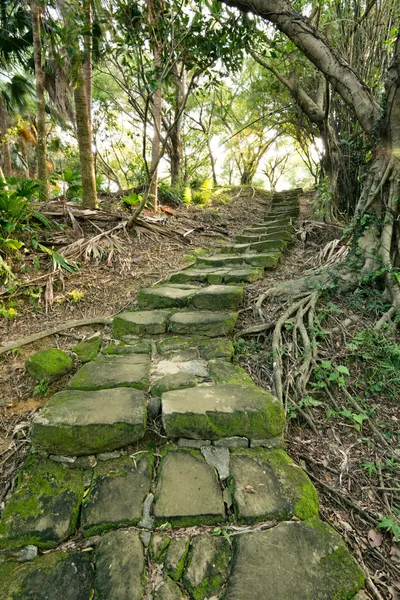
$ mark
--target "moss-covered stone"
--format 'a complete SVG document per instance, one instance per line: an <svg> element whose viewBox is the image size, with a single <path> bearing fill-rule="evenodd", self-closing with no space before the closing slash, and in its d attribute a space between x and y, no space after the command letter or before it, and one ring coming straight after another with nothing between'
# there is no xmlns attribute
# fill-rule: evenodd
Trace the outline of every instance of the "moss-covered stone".
<svg viewBox="0 0 400 600"><path fill-rule="evenodd" d="M121 344L117 345L115 344L111 344L106 347L102 350L102 354L106 355L135 354L151 354L151 344L147 342L138 342L134 344Z"/></svg>
<svg viewBox="0 0 400 600"><path fill-rule="evenodd" d="M173 315L170 320L169 326L169 330L172 334L176 334L180 335L185 334L192 335L190 334L204 335L210 337L217 337L225 335L230 335L233 331L238 317L238 313L212 312L181 312Z"/></svg>
<svg viewBox="0 0 400 600"><path fill-rule="evenodd" d="M197 386L197 376L191 373L180 372L180 373L169 374L157 379L151 386L150 388L152 396L161 397L163 393L173 390L189 388Z"/></svg>
<svg viewBox="0 0 400 600"><path fill-rule="evenodd" d="M170 314L170 313L166 311L157 310L153 311L124 312L115 317L113 321L113 334L116 339L121 339L125 336L130 335L156 335L165 333Z"/></svg>
<svg viewBox="0 0 400 600"><path fill-rule="evenodd" d="M177 583L176 583L170 578L166 576L160 586L155 592L154 596L154 600L184 600L185 597Z"/></svg>
<svg viewBox="0 0 400 600"><path fill-rule="evenodd" d="M237 310L241 304L243 299L243 286L212 285L199 290L191 300L190 305L197 309L202 310L222 311L225 310Z"/></svg>
<svg viewBox="0 0 400 600"><path fill-rule="evenodd" d="M219 359L223 359L230 362L234 354L234 348L233 344L230 339L222 338L220 339L204 339L199 341L199 349L201 358L205 360Z"/></svg>
<svg viewBox="0 0 400 600"><path fill-rule="evenodd" d="M156 344L157 348L157 352L161 355L169 355L177 352L189 350L197 348L197 337L190 338L186 337L177 337L167 336L162 339Z"/></svg>
<svg viewBox="0 0 400 600"><path fill-rule="evenodd" d="M95 358L100 349L101 343L101 337L94 337L87 340L82 341L73 348L73 352L77 355L79 361L83 363L89 362Z"/></svg>
<svg viewBox="0 0 400 600"><path fill-rule="evenodd" d="M229 542L223 537L214 537L209 534L196 537L193 541L189 556L188 566L185 572L183 581L191 596L195 600L204 600L205 598L218 597L228 577L231 552Z"/></svg>
<svg viewBox="0 0 400 600"><path fill-rule="evenodd" d="M56 348L51 348L37 352L31 356L25 363L26 370L29 375L38 381L46 380L49 381L55 381L68 373L72 369L73 361L66 352Z"/></svg>
<svg viewBox="0 0 400 600"><path fill-rule="evenodd" d="M225 520L225 514L224 505L216 471L206 463L198 450L169 448L163 454L157 476L155 498L154 516L158 525L168 522L181 526L189 526L203 524L212 525Z"/></svg>
<svg viewBox="0 0 400 600"><path fill-rule="evenodd" d="M275 437L283 431L285 423L285 414L281 403L269 393L254 386L219 385L166 392L162 397L162 418L164 427L168 436L172 438L217 439L226 437L237 436L257 439Z"/></svg>
<svg viewBox="0 0 400 600"><path fill-rule="evenodd" d="M230 469L231 475L231 484L236 516L239 522L250 523L269 519L288 520L294 517L305 519L316 516L318 512L318 497L315 489L305 472L293 462L291 458L282 450L268 450L261 448L255 449L240 449L231 453ZM248 486L255 492L249 493Z"/></svg>
<svg viewBox="0 0 400 600"><path fill-rule="evenodd" d="M253 386L255 385L253 381L244 369L220 359L210 360L208 364L211 379L215 385L221 384L240 385L248 385Z"/></svg>
<svg viewBox="0 0 400 600"><path fill-rule="evenodd" d="M140 521L142 514L142 505L150 490L154 458L151 453L141 454L139 460L128 457L124 457L99 463L94 470L93 478L91 487L83 502L82 519L82 526L85 536L94 535L120 525L133 525Z"/></svg>
<svg viewBox="0 0 400 600"><path fill-rule="evenodd" d="M54 395L40 412L34 416L32 428L32 441L35 448L52 454L68 456L94 454L118 449L143 437L145 431L147 415L146 400L144 393L138 390L127 388L116 388L111 390L101 390L93 392L66 390Z"/></svg>
<svg viewBox="0 0 400 600"><path fill-rule="evenodd" d="M143 547L137 532L132 530L118 530L102 536L96 548L96 598L111 600L142 600L145 595L146 574Z"/></svg>
<svg viewBox="0 0 400 600"><path fill-rule="evenodd" d="M37 546L42 549L54 547L74 533L77 527L78 517L84 491L84 472L79 470L71 470L61 464L31 454L19 476L18 487L8 502L2 514L2 520L0 524L0 548L18 548L29 544Z"/></svg>
<svg viewBox="0 0 400 600"><path fill-rule="evenodd" d="M171 539L168 535L156 533L154 533L151 538L150 546L149 549L151 558L156 561L160 561L162 558L171 541Z"/></svg>
<svg viewBox="0 0 400 600"><path fill-rule="evenodd" d="M314 518L303 522L286 522L268 530L235 536L233 540L234 564L224 597L230 600L253 600L257 598L272 598L276 600L350 600L363 585L364 579L363 574L338 534L328 525Z"/></svg>
<svg viewBox="0 0 400 600"><path fill-rule="evenodd" d="M137 300L139 308L148 310L168 308L180 308L185 307L188 305L198 289L192 286L178 287L171 285L164 285L162 286L157 286L140 290L137 295Z"/></svg>
<svg viewBox="0 0 400 600"><path fill-rule="evenodd" d="M77 390L90 391L115 388L120 387L130 387L138 389L148 389L149 385L150 359L147 355L140 354L134 355L105 356L98 360L83 365L75 374L68 383L68 388Z"/></svg>
<svg viewBox="0 0 400 600"><path fill-rule="evenodd" d="M59 598L66 600L91 600L94 584L94 571L89 553L71 552L55 552L39 557L30 563L6 562L0 566L0 600L43 600Z"/></svg>
<svg viewBox="0 0 400 600"><path fill-rule="evenodd" d="M167 574L175 581L180 580L184 570L186 558L189 550L190 542L189 537L184 536L173 538L167 549L164 561L164 568Z"/></svg>

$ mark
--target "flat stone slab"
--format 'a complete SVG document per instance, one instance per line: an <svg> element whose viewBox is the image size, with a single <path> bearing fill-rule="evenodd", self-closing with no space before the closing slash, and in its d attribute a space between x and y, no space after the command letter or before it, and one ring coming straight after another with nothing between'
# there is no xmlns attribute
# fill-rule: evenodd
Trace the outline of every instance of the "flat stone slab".
<svg viewBox="0 0 400 600"><path fill-rule="evenodd" d="M140 290L137 295L137 300L139 308L144 309L175 308L181 308L187 306L198 288L193 286L179 287L166 284L168 285L157 286Z"/></svg>
<svg viewBox="0 0 400 600"><path fill-rule="evenodd" d="M281 520L290 520L293 516L304 520L318 515L318 494L305 472L282 450L266 450L262 448L238 450L231 452L230 470L231 478L231 486L236 517L239 522L250 523L272 519Z"/></svg>
<svg viewBox="0 0 400 600"><path fill-rule="evenodd" d="M127 335L156 335L165 333L170 315L169 311L148 311L126 312L120 314L113 319L113 334L116 339L121 339Z"/></svg>
<svg viewBox="0 0 400 600"><path fill-rule="evenodd" d="M102 536L96 547L96 576L95 580L96 598L101 598L109 600L143 600L145 593L145 565L143 547L137 532L129 530L117 530Z"/></svg>
<svg viewBox="0 0 400 600"><path fill-rule="evenodd" d="M269 254L257 253L255 254L236 254L216 255L209 257L198 257L197 261L201 264L212 266L237 265L241 265L245 264L267 268L273 268L277 266L278 258L275 254Z"/></svg>
<svg viewBox="0 0 400 600"><path fill-rule="evenodd" d="M184 597L180 588L171 578L165 577L160 586L156 590L154 596L154 600L184 600Z"/></svg>
<svg viewBox="0 0 400 600"><path fill-rule="evenodd" d="M170 281L180 283L178 282L196 281L194 282L214 284L230 283L253 282L263 277L263 270L244 266L244 267L239 265L236 268L222 267L209 268L205 267L197 269L193 268L182 271L171 276Z"/></svg>
<svg viewBox="0 0 400 600"><path fill-rule="evenodd" d="M52 454L69 456L93 454L113 450L134 442L143 437L146 425L146 399L143 391L127 388L117 388L110 390L103 390L92 392L86 392L75 390L65 390L54 395L40 412L34 416L32 428L32 443L36 449L47 451Z"/></svg>
<svg viewBox="0 0 400 600"><path fill-rule="evenodd" d="M190 538L186 536L172 538L170 543L167 548L165 556L163 560L164 568L167 573L173 580L178 581L181 577L183 573L185 565L185 561L189 550L190 542Z"/></svg>
<svg viewBox="0 0 400 600"><path fill-rule="evenodd" d="M222 311L225 310L236 310L241 304L243 300L243 289L241 286L225 285L212 285L199 290L190 302L190 305L197 309L204 310Z"/></svg>
<svg viewBox="0 0 400 600"><path fill-rule="evenodd" d="M174 314L170 319L169 328L170 333L179 335L184 334L192 334L203 335L211 337L217 337L225 335L230 335L233 331L238 317L238 313L212 312L199 312L183 312Z"/></svg>
<svg viewBox="0 0 400 600"><path fill-rule="evenodd" d="M234 536L233 542L234 562L232 573L227 585L226 596L230 600L334 600L346 600L352 598L363 585L363 574L338 534L328 525L315 518L307 521L282 523L268 531L250 533Z"/></svg>
<svg viewBox="0 0 400 600"><path fill-rule="evenodd" d="M229 572L229 564L231 553L228 541L223 537L214 537L209 534L207 535L200 535L193 540L189 556L188 566L184 575L184 583L193 598L197 600L202 600L206 598L217 597L227 580Z"/></svg>
<svg viewBox="0 0 400 600"><path fill-rule="evenodd" d="M131 355L105 356L84 365L83 365L71 379L66 386L71 389L87 391L124 387L132 387L138 389L147 389L149 385L150 357L144 354Z"/></svg>
<svg viewBox="0 0 400 600"><path fill-rule="evenodd" d="M226 519L224 505L216 471L204 461L199 451L195 450L179 450L175 451L167 451L162 459L158 472L155 496L156 497L154 513L157 524L169 522L174 525L187 526L203 524L213 525Z"/></svg>
<svg viewBox="0 0 400 600"><path fill-rule="evenodd" d="M238 436L257 439L273 438L279 435L284 430L285 418L284 410L281 403L269 393L254 386L226 385L216 385L172 391L162 394L162 420L167 436L171 438L187 438L216 440L225 437Z"/></svg>
<svg viewBox="0 0 400 600"><path fill-rule="evenodd" d="M28 545L35 545L42 549L51 548L56 546L75 532L77 525L84 489L83 471L69 469L63 465L36 455L31 455L28 459L20 476L19 485L11 497L2 513L2 519L0 525L0 548L16 548Z"/></svg>
<svg viewBox="0 0 400 600"><path fill-rule="evenodd" d="M55 552L39 557L33 561L24 563L14 562L6 562L0 566L0 600L43 600L61 598L65 600L89 600L93 597L94 579L94 569L92 563L91 553L73 552Z"/></svg>
<svg viewBox="0 0 400 600"><path fill-rule="evenodd" d="M129 457L125 457L100 463L95 467L93 482L89 494L85 497L82 512L82 526L85 536L95 535L107 529L121 525L134 525L141 520L143 503L150 490L152 477L153 457L147 454L138 454L139 458L135 460Z"/></svg>

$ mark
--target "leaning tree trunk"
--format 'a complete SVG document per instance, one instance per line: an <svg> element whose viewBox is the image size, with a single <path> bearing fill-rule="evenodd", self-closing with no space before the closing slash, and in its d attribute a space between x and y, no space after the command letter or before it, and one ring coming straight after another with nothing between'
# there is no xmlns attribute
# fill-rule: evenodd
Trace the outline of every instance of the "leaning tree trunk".
<svg viewBox="0 0 400 600"><path fill-rule="evenodd" d="M85 20L88 31L84 39L84 52L83 73L83 77L85 84L85 89L87 102L89 125L92 130L92 108L93 96L92 87L93 89L92 80L92 49L93 45L92 36L92 11L91 0L84 0L83 4L83 8L85 16Z"/></svg>
<svg viewBox="0 0 400 600"><path fill-rule="evenodd" d="M48 173L46 159L46 119L44 89L44 75L42 67L43 56L42 53L41 30L40 26L41 12L39 0L33 0L31 5L32 17L32 29L34 52L34 59L36 86L37 118L38 131L37 150L38 178L40 183L39 198L42 202L48 201Z"/></svg>
<svg viewBox="0 0 400 600"><path fill-rule="evenodd" d="M208 151L210 162L210 167L211 165L213 183L214 187L218 187L218 183L216 171L216 163L212 150L209 137L208 134L206 138Z"/></svg>
<svg viewBox="0 0 400 600"><path fill-rule="evenodd" d="M98 207L94 163L92 147L92 139L87 98L86 95L85 84L81 70L78 66L78 74L74 92L77 132L82 184L82 205L93 209Z"/></svg>
<svg viewBox="0 0 400 600"><path fill-rule="evenodd" d="M12 169L10 147L8 139L8 115L5 109L3 99L0 94L0 128L1 142L0 140L1 148L2 159L3 169L3 173L5 177L10 177L12 174Z"/></svg>

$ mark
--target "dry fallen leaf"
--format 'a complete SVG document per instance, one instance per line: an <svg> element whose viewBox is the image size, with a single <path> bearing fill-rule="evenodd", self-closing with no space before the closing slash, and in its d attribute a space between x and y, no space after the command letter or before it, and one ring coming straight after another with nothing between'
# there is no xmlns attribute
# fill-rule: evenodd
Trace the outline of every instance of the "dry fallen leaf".
<svg viewBox="0 0 400 600"><path fill-rule="evenodd" d="M382 542L383 538L383 534L374 529L370 529L367 535L369 543L371 548L375 548L380 546Z"/></svg>
<svg viewBox="0 0 400 600"><path fill-rule="evenodd" d="M255 493L255 492L254 488L250 485L245 485L244 488L248 493Z"/></svg>

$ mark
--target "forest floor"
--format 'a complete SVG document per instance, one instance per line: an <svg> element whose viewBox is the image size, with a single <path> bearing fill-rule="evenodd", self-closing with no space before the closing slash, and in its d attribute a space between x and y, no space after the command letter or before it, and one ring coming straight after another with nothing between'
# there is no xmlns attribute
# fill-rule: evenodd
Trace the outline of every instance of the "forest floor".
<svg viewBox="0 0 400 600"><path fill-rule="evenodd" d="M400 508L399 457L395 451L400 439L399 408L400 375L396 377L400 359L400 340L376 336L371 329L385 307L380 295L360 288L351 294L323 296L318 305L319 342L318 360L349 368L344 387L334 383L330 396L322 386L318 386L318 371L310 382L310 399L306 407L316 427L316 432L312 431L293 408L289 408L286 438L289 453L309 474L319 491L322 515L343 537L367 574L364 598L379 599L400 599L400 548L394 537L400 533L398 514ZM169 234L161 236L141 228L138 238L120 234L120 251L115 250L99 264L88 262L75 272L53 282L51 306L45 311L44 288L39 298L30 293L13 297L18 318L0 321L0 337L5 341L17 339L67 321L84 318L109 316L132 304L138 289L155 284L194 260L196 249L216 247L227 233L231 237L245 226L263 219L265 196L251 189L225 191L208 207L180 207L167 212L164 220L158 223ZM62 379L45 390L38 389L25 374L24 363L31 354L50 345L70 350L79 341L101 330L103 339L111 333L110 328L96 325L69 330L1 356L0 373L0 486L0 508L14 483L16 470L27 452L30 423L34 414L55 391L65 386ZM239 364L246 368L256 383L266 389L272 390L271 331L253 335L240 335L241 330L260 323L254 308L257 297L276 283L299 275L326 259L327 244L342 237L343 229L314 221L311 217L311 195L304 195L301 200L301 216L295 227L295 239L277 270L268 272L263 279L245 288L246 302L240 314L235 343ZM286 304L273 300L267 304L268 320L274 320ZM346 391L362 405L364 418L349 404ZM294 351L288 339L284 338L284 350L288 364ZM42 270L30 268L25 278L40 277L46 273ZM386 518L388 533L376 525ZM28 257L25 266L34 265L35 257ZM40 289L28 287L37 295ZM111 202L106 208L116 210Z"/></svg>

